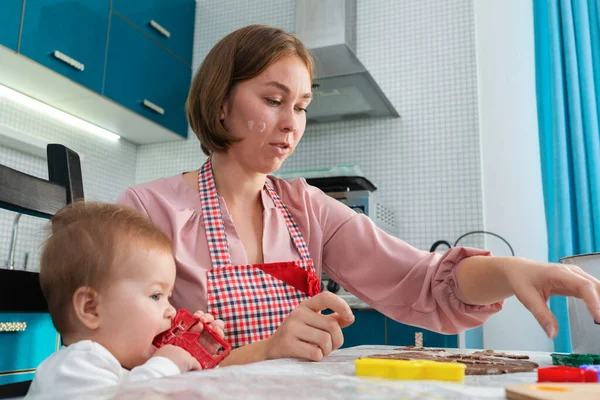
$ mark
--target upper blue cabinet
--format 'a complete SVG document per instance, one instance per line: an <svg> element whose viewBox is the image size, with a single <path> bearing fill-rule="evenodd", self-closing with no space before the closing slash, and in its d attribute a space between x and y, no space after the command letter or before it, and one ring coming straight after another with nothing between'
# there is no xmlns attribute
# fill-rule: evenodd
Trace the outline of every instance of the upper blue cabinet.
<svg viewBox="0 0 600 400"><path fill-rule="evenodd" d="M84 1L62 0L26 0L25 5L21 38L20 53L72 80L96 92L101 93L103 82L110 9L110 0L88 0Z"/></svg>
<svg viewBox="0 0 600 400"><path fill-rule="evenodd" d="M0 0L0 83L56 108L114 133L139 145L186 139L188 132L188 126L185 113L185 103L191 80L196 0Z"/></svg>
<svg viewBox="0 0 600 400"><path fill-rule="evenodd" d="M112 0L112 10L137 27L148 36L162 45L189 65L192 65L192 54L195 12L196 5L195 0Z"/></svg>
<svg viewBox="0 0 600 400"><path fill-rule="evenodd" d="M185 112L185 104L191 79L191 68L173 56L165 49L143 34L121 17L115 14L111 20L110 36L107 57L105 85L104 95L135 112L159 124L164 126L183 137L187 137L187 122Z"/></svg>
<svg viewBox="0 0 600 400"><path fill-rule="evenodd" d="M2 5L0 8L0 44L15 51L17 50L18 41L22 7L22 0L2 0Z"/></svg>

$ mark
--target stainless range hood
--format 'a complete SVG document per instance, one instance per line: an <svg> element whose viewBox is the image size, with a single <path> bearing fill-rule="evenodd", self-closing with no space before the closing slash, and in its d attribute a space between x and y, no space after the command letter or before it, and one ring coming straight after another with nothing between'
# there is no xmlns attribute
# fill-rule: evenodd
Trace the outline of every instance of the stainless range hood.
<svg viewBox="0 0 600 400"><path fill-rule="evenodd" d="M356 0L296 0L296 34L310 50L315 59L315 77L314 84L317 85L313 91L314 98L308 108L308 122L324 122L363 118L384 117L399 117L398 113L377 84L369 72L355 55L356 39Z"/></svg>

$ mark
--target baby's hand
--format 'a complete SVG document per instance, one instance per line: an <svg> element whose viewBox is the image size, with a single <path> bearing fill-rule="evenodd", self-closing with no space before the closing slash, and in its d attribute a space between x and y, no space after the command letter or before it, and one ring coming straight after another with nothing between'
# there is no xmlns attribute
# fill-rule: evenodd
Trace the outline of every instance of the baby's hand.
<svg viewBox="0 0 600 400"><path fill-rule="evenodd" d="M201 370L202 368L200 364L189 352L182 348L177 346L171 345L164 345L156 351L153 355L153 357L161 356L169 359L175 363L182 373L195 370Z"/></svg>
<svg viewBox="0 0 600 400"><path fill-rule="evenodd" d="M199 318L201 322L206 323L210 326L210 328L222 338L224 338L224 321L219 319L215 319L212 315L208 313L204 313L203 311L197 311L194 313L194 317ZM201 332L203 328L203 324L198 324L189 331L194 332Z"/></svg>

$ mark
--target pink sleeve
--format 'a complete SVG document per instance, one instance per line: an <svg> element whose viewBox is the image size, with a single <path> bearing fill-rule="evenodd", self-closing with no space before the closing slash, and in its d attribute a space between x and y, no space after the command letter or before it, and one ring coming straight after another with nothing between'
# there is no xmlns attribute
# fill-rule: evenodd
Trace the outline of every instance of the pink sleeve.
<svg viewBox="0 0 600 400"><path fill-rule="evenodd" d="M137 194L132 188L127 188L124 192L120 194L116 201L117 203L129 206L139 211L146 216L150 218L149 214L146 208Z"/></svg>
<svg viewBox="0 0 600 400"><path fill-rule="evenodd" d="M451 248L443 255L417 249L379 229L367 216L359 214L348 217L347 211L340 208L334 199L335 204L326 199L318 199L321 206L319 212L323 224L323 268L333 280L365 302L396 321L447 334L453 334L481 325L502 307L502 302L484 306L468 305L457 285L456 273L463 259L476 255L489 256L490 252L469 248Z"/></svg>

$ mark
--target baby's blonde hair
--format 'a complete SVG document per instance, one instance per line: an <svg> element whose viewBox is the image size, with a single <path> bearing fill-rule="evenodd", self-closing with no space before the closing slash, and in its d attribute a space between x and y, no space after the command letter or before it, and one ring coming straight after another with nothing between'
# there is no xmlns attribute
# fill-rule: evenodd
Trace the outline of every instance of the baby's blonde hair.
<svg viewBox="0 0 600 400"><path fill-rule="evenodd" d="M136 210L127 206L100 202L78 201L60 210L52 219L49 227L51 232L42 249L40 264L40 284L48 305L51 317L57 331L62 334L68 333L72 326L70 320L73 295L81 287L87 286L98 290L118 273L117 267L126 259L128 250L136 244L172 252L172 242L168 236L152 224L150 220Z"/></svg>

